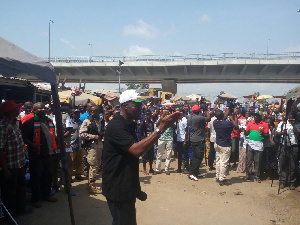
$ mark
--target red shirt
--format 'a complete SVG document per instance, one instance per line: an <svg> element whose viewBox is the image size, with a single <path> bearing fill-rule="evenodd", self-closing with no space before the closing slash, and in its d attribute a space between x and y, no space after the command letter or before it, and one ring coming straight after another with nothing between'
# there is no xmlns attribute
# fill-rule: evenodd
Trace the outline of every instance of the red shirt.
<svg viewBox="0 0 300 225"><path fill-rule="evenodd" d="M238 129L233 129L233 130L231 134L231 139L236 138L240 138L240 130Z"/></svg>
<svg viewBox="0 0 300 225"><path fill-rule="evenodd" d="M269 128L267 123L266 125L266 123L262 121L258 123L254 122L256 121L255 120L248 122L248 124L246 130L248 133L250 130L254 130L259 131L263 130L263 133L269 133Z"/></svg>

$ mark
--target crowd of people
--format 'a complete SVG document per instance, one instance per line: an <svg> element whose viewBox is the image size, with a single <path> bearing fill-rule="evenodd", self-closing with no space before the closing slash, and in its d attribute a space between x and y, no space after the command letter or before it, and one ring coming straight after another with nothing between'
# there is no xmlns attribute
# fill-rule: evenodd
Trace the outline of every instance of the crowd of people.
<svg viewBox="0 0 300 225"><path fill-rule="evenodd" d="M135 199L146 200L148 196L141 189L138 179L139 157L141 161L143 173L147 175L171 175L170 164L174 158L178 161L176 173L185 173L190 180L206 179L200 169L203 161L207 159L209 171L216 171L215 181L221 186L232 184L226 179L228 167L245 174L245 181L253 180L260 184L264 179L279 179L280 189L287 187L291 190L295 190L299 164L298 144L300 125L300 110L295 104L287 115L283 103L273 106L254 104L248 106L239 104L201 103L197 102L192 105L162 104L144 101L134 90L127 90L120 95L120 106L114 107L108 104L97 106L90 102L86 106L80 105L72 109L67 104L61 105L64 143L58 143L55 117L52 103L32 102L17 104L12 100L5 100L1 105L0 138L1 200L13 216L22 213L32 213L32 207L26 205L26 191L30 191L32 205L37 208L42 207L43 201L56 202L55 194L61 189L76 197L76 191L65 181L74 182L86 179L92 194L102 194L106 197L115 225L126 221L130 224L135 224ZM67 174L62 167L60 150L63 144L66 150ZM96 183L102 173L102 189ZM163 157L165 157L164 166L162 170Z"/></svg>

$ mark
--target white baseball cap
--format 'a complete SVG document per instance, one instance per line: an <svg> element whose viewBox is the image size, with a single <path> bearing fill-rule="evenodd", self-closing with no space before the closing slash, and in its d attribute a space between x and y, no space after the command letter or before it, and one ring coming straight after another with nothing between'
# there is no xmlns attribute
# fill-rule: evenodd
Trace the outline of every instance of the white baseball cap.
<svg viewBox="0 0 300 225"><path fill-rule="evenodd" d="M137 102L141 102L145 100L146 99L142 99L140 95L135 91L137 90L134 90L130 89L125 91L120 95L120 99L119 100L120 104L122 104L129 101Z"/></svg>

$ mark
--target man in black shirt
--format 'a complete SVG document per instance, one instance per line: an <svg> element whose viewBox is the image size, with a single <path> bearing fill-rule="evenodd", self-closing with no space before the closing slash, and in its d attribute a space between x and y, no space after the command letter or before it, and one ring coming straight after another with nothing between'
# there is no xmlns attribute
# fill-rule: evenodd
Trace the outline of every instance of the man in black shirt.
<svg viewBox="0 0 300 225"><path fill-rule="evenodd" d="M142 200L146 200L147 196L146 193L142 192L139 181L139 156L140 156L154 145L162 133L180 117L181 113L175 113L167 117L163 118L157 129L150 135L139 142L136 135L136 123L133 121L140 119L141 114L142 100L135 90L127 90L120 95L121 110L120 115L116 115L109 123L105 133L105 137L103 155L103 181L102 185L103 189L103 194L107 199L108 205L113 218L113 225L122 224L129 225L136 224L136 217L135 204L136 198Z"/></svg>

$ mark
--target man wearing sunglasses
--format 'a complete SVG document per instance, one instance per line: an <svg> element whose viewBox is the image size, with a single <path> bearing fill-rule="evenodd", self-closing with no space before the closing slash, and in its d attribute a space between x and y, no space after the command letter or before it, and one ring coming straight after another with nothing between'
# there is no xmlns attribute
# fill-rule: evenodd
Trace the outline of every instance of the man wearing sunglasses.
<svg viewBox="0 0 300 225"><path fill-rule="evenodd" d="M105 136L103 156L103 195L106 197L113 220L113 225L122 224L130 225L137 224L135 204L137 198L143 201L147 199L146 193L142 192L141 189L139 179L139 157L149 150L157 141L161 134L177 120L182 115L179 111L161 119L160 123L156 130L149 135L149 136L138 142L136 131L136 125L135 121L139 120L141 116L142 103L143 99L138 94L135 90L125 90L120 96L121 111L120 115L116 115L109 123L105 132Z"/></svg>

